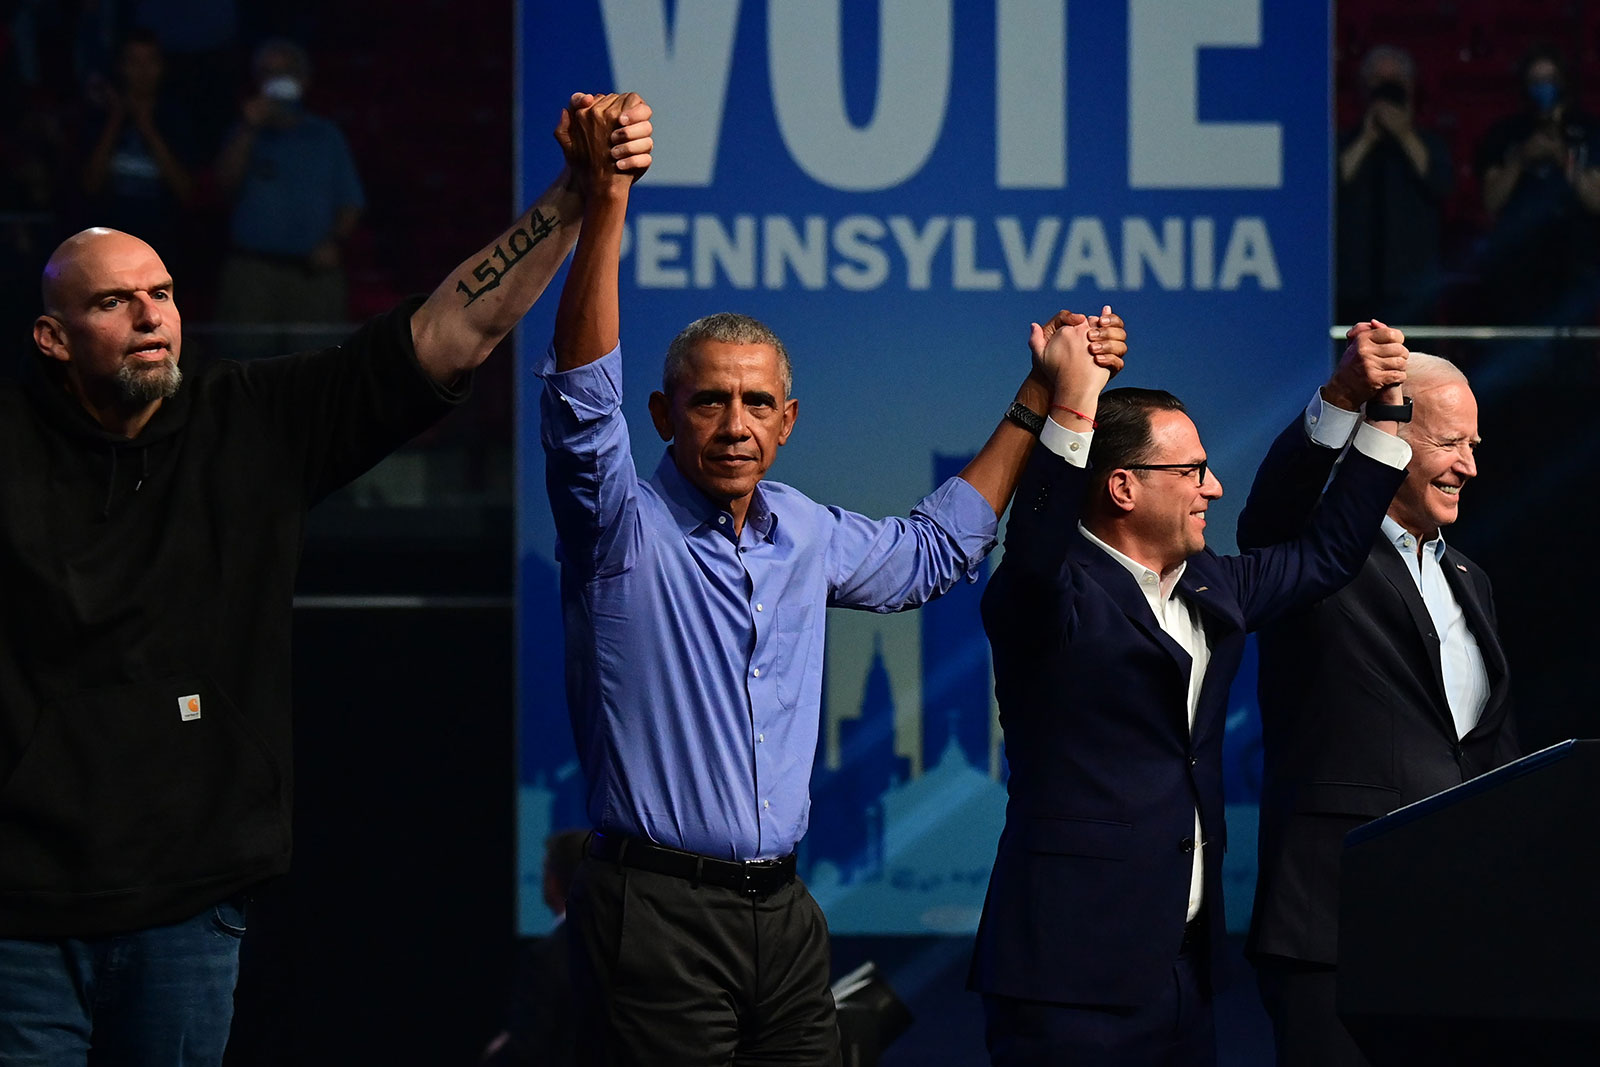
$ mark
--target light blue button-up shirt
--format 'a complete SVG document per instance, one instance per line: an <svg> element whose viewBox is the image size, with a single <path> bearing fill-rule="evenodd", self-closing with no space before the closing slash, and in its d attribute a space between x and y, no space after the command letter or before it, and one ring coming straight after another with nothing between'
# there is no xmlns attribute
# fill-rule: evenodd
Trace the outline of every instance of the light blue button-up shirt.
<svg viewBox="0 0 1600 1067"><path fill-rule="evenodd" d="M966 577L971 580L996 537L995 511L971 485L954 477L920 502L909 517L880 520L817 504L792 487L763 481L754 494L742 533L734 535L734 516L688 483L667 454L647 482L636 475L621 403L620 349L591 364L559 373L551 356L542 366L542 440L547 454L547 487L558 533L566 648L567 698L594 827L642 836L669 847L735 860L782 857L792 851L808 828L810 776L818 738L825 618L828 605L891 612L920 605Z"/></svg>
<svg viewBox="0 0 1600 1067"><path fill-rule="evenodd" d="M1445 549L1442 533L1422 544L1419 556L1418 540L1390 516L1383 521L1383 533L1403 558L1433 622L1439 642L1442 678L1458 739L1465 736L1477 723L1488 700L1490 688L1482 651L1466 620L1464 612L1452 593L1442 569Z"/></svg>

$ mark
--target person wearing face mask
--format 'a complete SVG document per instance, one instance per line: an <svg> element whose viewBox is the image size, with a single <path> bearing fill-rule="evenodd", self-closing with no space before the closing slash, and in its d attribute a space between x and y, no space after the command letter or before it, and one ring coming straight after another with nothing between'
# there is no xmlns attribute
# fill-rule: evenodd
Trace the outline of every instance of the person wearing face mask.
<svg viewBox="0 0 1600 1067"><path fill-rule="evenodd" d="M1451 188L1453 169L1444 139L1416 122L1416 72L1412 57L1402 49L1382 44L1372 49L1361 62L1361 84L1367 105L1360 124L1340 137L1336 215L1337 306L1340 320L1351 321L1365 314L1403 322L1427 317L1438 291L1441 211Z"/></svg>
<svg viewBox="0 0 1600 1067"><path fill-rule="evenodd" d="M1600 234L1600 124L1579 109L1567 63L1556 49L1541 45L1530 51L1518 68L1518 85L1523 98L1522 108L1491 126L1478 146L1477 161L1486 212L1493 220L1482 273L1490 299L1482 302L1524 322L1576 323L1590 320L1600 288L1600 260L1595 247Z"/></svg>
<svg viewBox="0 0 1600 1067"><path fill-rule="evenodd" d="M251 324L345 321L348 311L341 248L358 223L366 201L347 141L334 122L306 111L303 103L310 76L310 60L302 47L279 37L262 43L253 57L256 92L242 104L242 119L225 145L216 167L219 184L232 196L231 249L220 277L217 316L223 322ZM229 349L249 357L246 347L264 354L309 347L305 338L286 331L282 336L254 333Z"/></svg>

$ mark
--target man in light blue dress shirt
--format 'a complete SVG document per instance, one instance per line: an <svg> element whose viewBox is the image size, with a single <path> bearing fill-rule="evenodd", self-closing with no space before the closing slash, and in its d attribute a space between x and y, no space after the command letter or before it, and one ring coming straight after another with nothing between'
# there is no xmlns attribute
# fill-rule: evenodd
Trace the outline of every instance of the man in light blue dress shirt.
<svg viewBox="0 0 1600 1067"><path fill-rule="evenodd" d="M808 824L810 775L819 725L825 612L830 605L889 613L919 606L978 572L1049 404L1052 369L1042 360L1018 392L1015 404L968 467L916 505L908 518L875 519L816 503L795 488L762 480L799 414L787 352L773 331L745 315L715 314L689 325L668 347L661 388L648 401L653 427L669 447L652 475L636 473L621 404L617 273L630 181L607 166L602 132L626 120L627 98L575 96L566 149L586 198L583 231L561 299L541 404L548 489L559 537L569 705L595 831L568 904L585 1063L838 1063L825 919L794 873L794 851ZM1063 327L1082 331L1084 347L1115 372L1125 351L1123 324L1107 310L1093 319L1063 313L1034 332L1038 340Z"/></svg>
<svg viewBox="0 0 1600 1067"><path fill-rule="evenodd" d="M1463 490L1477 474L1478 407L1466 377L1450 362L1424 353L1410 353L1404 386L1412 416L1400 431L1414 449L1408 472L1361 570L1349 585L1321 602L1284 618L1261 633L1260 683L1264 752L1257 891L1247 950L1256 966L1263 999L1273 1022L1279 1062L1314 1067L1360 1067L1368 1062L1336 1014L1339 861L1345 833L1361 824L1515 759L1520 753L1512 714L1507 663L1499 641L1490 582L1473 561L1444 541L1443 528L1457 521ZM1326 457L1300 447L1277 447L1260 472L1239 522L1240 545L1271 544L1291 535L1304 523L1330 467ZM1370 354L1404 336L1381 323L1365 323L1352 330L1352 349Z"/></svg>

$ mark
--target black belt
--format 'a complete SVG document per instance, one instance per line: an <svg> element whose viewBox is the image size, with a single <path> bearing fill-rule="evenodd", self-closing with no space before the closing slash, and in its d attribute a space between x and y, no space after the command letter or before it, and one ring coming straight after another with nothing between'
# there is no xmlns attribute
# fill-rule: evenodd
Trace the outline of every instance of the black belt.
<svg viewBox="0 0 1600 1067"><path fill-rule="evenodd" d="M776 860L729 861L660 846L640 838L596 831L589 838L588 853L591 857L617 863L622 866L683 879L697 886L703 884L733 890L754 897L766 896L788 886L795 879L796 859L794 852Z"/></svg>

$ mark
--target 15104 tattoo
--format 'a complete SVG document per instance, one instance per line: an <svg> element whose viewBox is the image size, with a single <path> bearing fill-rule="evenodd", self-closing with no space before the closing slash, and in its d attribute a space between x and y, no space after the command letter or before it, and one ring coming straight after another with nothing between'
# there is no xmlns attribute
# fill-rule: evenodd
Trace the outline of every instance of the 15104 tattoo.
<svg viewBox="0 0 1600 1067"><path fill-rule="evenodd" d="M534 248L554 232L558 220L545 216L536 209L530 219L530 228L518 227L508 235L504 245L497 244L490 255L473 268L472 275L482 285L474 291L464 280L458 282L456 289L466 295L465 305L469 306L477 299L500 285L504 275Z"/></svg>

